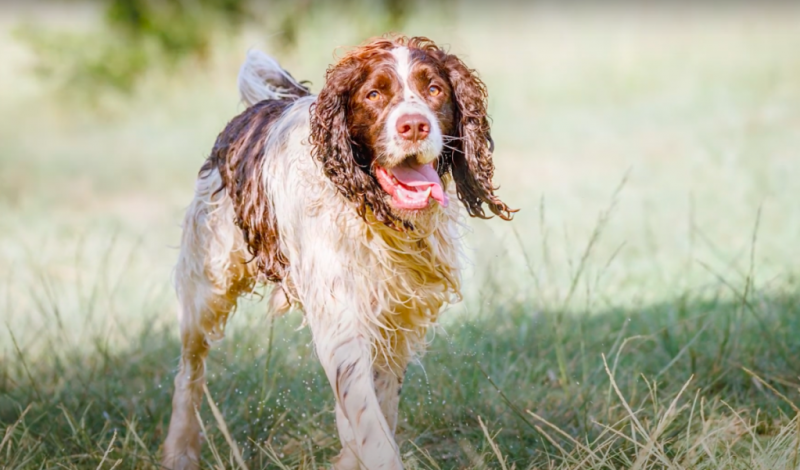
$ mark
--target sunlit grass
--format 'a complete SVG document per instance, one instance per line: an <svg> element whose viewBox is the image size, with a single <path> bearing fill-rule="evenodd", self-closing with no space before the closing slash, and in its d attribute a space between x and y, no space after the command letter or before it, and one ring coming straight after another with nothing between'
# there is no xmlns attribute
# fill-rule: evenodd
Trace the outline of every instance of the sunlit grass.
<svg viewBox="0 0 800 470"><path fill-rule="evenodd" d="M497 148L497 178L506 201L523 209L511 225L497 220L471 223L466 301L445 314L427 355L410 368L402 404L398 439L408 468L598 469L603 468L778 469L799 467L800 305L798 278L800 219L795 186L800 177L800 48L799 11L787 6L609 10L503 7L484 10L455 1L455 14L446 17L419 10L406 29L448 44L481 72L489 87ZM165 432L179 347L170 278L182 209L188 203L195 174L222 125L239 110L234 78L246 46L267 46L270 32L253 30L238 38L221 38L208 70L189 64L175 75L151 74L133 101L109 98L99 110L80 109L56 102L22 70L27 56L6 34L15 21L4 18L0 47L10 62L0 80L0 468L154 468ZM209 393L219 410L218 418L207 405L201 412L209 436L204 456L209 467L238 468L229 441L235 441L248 468L319 468L338 451L331 394L298 313L269 319L261 302L245 301L209 359ZM317 91L334 47L361 41L345 16L327 10L311 19L295 53L278 59L298 78L309 78Z"/></svg>

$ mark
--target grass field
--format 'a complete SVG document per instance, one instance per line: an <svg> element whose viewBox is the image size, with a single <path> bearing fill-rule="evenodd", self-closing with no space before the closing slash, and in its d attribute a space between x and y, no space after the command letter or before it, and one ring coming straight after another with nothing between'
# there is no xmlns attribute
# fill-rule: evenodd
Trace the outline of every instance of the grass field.
<svg viewBox="0 0 800 470"><path fill-rule="evenodd" d="M607 8L501 5L486 9L453 1L454 12L416 10L404 30L448 44L481 72L490 90L500 194L520 211L514 222L471 221L465 302L448 310L427 354L409 369L397 438L409 469L800 469L800 90L800 6L719 3L704 7L615 5ZM19 10L0 6L0 324L0 469L61 468L65 469L156 468L169 414L172 381L180 351L171 278L182 212L191 196L193 178L220 129L238 110L235 76L247 46L269 48L271 32L252 29L237 38L220 38L207 67L189 63L174 73L151 73L133 99L110 98L95 111L58 100L28 72L33 57L12 35L21 20L57 27L89 28L97 21L93 9L67 5ZM229 323L228 337L211 352L208 390L220 417L207 406L201 411L209 440L204 454L208 468L237 468L230 443L234 440L249 468L319 468L338 451L331 394L298 313L275 319L267 318L263 303L246 301ZM317 91L335 46L356 44L374 30L332 8L315 15L300 32L298 51L278 58L297 77L310 79Z"/></svg>

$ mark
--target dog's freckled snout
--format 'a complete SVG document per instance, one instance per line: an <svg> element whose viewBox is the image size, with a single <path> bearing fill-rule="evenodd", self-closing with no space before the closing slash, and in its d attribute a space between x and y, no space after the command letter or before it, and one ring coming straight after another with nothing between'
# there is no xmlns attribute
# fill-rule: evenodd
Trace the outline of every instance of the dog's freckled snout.
<svg viewBox="0 0 800 470"><path fill-rule="evenodd" d="M430 123L426 117L421 114L404 114L397 120L396 129L399 136L405 140L416 142L424 139L430 134Z"/></svg>

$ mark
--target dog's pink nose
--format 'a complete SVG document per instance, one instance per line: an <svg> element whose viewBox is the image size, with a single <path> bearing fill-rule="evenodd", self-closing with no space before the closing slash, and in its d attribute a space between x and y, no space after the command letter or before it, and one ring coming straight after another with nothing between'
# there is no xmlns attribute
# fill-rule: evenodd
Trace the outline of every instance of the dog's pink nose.
<svg viewBox="0 0 800 470"><path fill-rule="evenodd" d="M397 120L396 129L398 133L403 139L415 142L426 138L430 131L430 123L427 118L420 114L404 114Z"/></svg>

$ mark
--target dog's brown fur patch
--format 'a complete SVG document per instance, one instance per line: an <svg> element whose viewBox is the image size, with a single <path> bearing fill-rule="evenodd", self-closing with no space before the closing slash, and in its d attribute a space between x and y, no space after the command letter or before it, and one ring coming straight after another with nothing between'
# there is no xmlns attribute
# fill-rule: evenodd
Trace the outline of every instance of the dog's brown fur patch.
<svg viewBox="0 0 800 470"><path fill-rule="evenodd" d="M222 186L219 190L225 189L232 200L236 215L235 223L241 229L249 251L253 256L259 273L265 281L279 282L285 278L289 262L279 248L279 233L276 219L266 193L263 175L264 146L269 129L282 114L295 101L290 99L263 101L255 104L231 120L218 137L210 155L200 170L201 177L216 168L222 178Z"/></svg>

